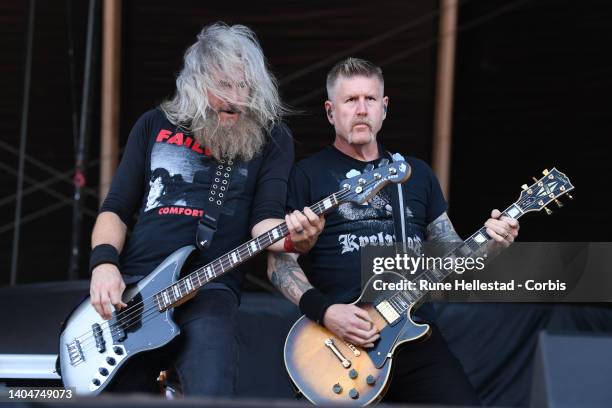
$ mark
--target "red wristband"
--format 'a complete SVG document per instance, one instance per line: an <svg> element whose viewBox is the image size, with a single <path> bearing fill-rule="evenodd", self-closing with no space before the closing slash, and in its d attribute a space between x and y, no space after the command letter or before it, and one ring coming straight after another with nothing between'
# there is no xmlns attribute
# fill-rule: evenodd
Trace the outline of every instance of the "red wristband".
<svg viewBox="0 0 612 408"><path fill-rule="evenodd" d="M290 235L287 235L284 240L284 248L285 252L296 252L292 241Z"/></svg>

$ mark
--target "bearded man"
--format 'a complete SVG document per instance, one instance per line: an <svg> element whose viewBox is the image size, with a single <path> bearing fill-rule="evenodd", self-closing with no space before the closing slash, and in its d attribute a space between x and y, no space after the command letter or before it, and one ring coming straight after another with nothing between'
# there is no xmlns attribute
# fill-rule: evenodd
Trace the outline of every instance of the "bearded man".
<svg viewBox="0 0 612 408"><path fill-rule="evenodd" d="M245 26L217 23L204 28L184 55L184 66L177 79L175 96L141 116L130 133L125 151L109 192L101 208L92 234L91 279L90 290L92 305L103 318L110 319L113 311L126 306L121 297L127 283L136 282L155 269L164 259L178 248L195 243L199 220L208 207L205 201L215 201L220 206L214 238L205 250L198 252L183 270L184 275L206 264L251 238L260 235L283 221L287 188L287 179L293 160L293 144L289 129L279 120L285 111L280 101L275 80L267 68L262 50L253 32ZM244 270L239 267L207 285L191 300L177 308L173 317L182 330L178 339L160 352L134 357L107 389L118 391L145 391L154 389L157 375L164 362L174 364L185 395L228 396L233 394L238 360L238 348L235 325ZM322 228L324 222L307 209L291 215L290 239L296 249L307 251ZM136 211L138 217L128 240L126 233ZM268 249L283 251L283 243L277 243Z"/></svg>

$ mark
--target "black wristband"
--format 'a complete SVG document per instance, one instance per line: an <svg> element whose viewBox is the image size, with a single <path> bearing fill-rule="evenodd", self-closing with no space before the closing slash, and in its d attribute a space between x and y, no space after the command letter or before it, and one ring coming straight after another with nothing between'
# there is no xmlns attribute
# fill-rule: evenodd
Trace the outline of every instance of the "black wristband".
<svg viewBox="0 0 612 408"><path fill-rule="evenodd" d="M119 267L119 254L117 250L113 245L107 244L100 244L93 248L90 255L89 268L90 275L94 268L99 265L104 263L108 263L113 264Z"/></svg>
<svg viewBox="0 0 612 408"><path fill-rule="evenodd" d="M326 311L333 303L327 299L324 294L315 288L311 288L302 295L299 302L299 307L302 313L312 320L319 324L323 324L323 318Z"/></svg>

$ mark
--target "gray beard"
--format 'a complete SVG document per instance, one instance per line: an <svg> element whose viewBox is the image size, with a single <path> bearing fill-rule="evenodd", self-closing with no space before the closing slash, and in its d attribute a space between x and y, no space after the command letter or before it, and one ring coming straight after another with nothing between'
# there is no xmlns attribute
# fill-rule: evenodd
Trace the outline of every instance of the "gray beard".
<svg viewBox="0 0 612 408"><path fill-rule="evenodd" d="M245 161L249 161L261 151L266 141L265 133L263 125L253 116L247 112L241 114L237 122L231 126L224 126L220 124L216 112L211 110L207 115L206 119L199 130L194 132L195 138L201 146L207 147L216 159L240 159Z"/></svg>

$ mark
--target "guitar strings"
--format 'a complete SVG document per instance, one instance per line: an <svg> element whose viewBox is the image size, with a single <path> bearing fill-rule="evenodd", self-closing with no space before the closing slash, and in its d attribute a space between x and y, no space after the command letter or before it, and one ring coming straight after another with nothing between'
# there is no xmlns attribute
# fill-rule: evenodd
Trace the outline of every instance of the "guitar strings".
<svg viewBox="0 0 612 408"><path fill-rule="evenodd" d="M155 316L157 311L158 312L160 311L153 309L149 309L144 312L139 320L142 320L142 324L144 324L149 321L151 320L151 316ZM413 304L417 304L427 293L428 292L424 292L419 296L418 296L416 300ZM128 328L137 322L132 322L125 326L125 328ZM220 256L219 261L220 263L225 262L220 258L224 258ZM520 204L522 200L518 200L516 204ZM230 267L235 266L230 262ZM183 284L179 280L178 285ZM144 300L149 300L152 298L150 297L146 299ZM396 295L401 293L402 292L397 292ZM140 303L144 305L144 301ZM524 213L519 215L521 216L525 214ZM507 210L503 212L506 214ZM318 205L320 203L318 203L314 205ZM153 312L151 313L146 314L148 313L147 312ZM263 233L260 237L264 235ZM471 237L467 239L469 240ZM461 246L461 244L457 246ZM111 332L112 334L112 329Z"/></svg>
<svg viewBox="0 0 612 408"><path fill-rule="evenodd" d="M126 321L129 319L131 314L133 318L134 313L139 313L140 311L141 310L136 310L131 312L126 316L121 316L121 318L116 320L118 322L113 324L118 327L118 323L121 324L126 324ZM221 265L223 270L226 269L222 266L226 263L224 259L229 259L226 254L225 258L223 256L218 259L218 261ZM426 295L426 291L425 293L419 295L414 303L415 304ZM145 319L148 315L144 314L150 310L145 310L143 314L142 315L143 322L144 324ZM184 288L182 285L185 283L181 280L175 283ZM138 304L123 312L127 312L135 307L140 306ZM127 325L126 328L131 326L137 322L132 322ZM339 196L342 196L342 191L344 190L342 190L337 193ZM522 203L523 200L519 200L515 203L517 204ZM205 269L205 267L200 269L195 273L199 273L201 270ZM230 265L229 264L230 267L234 266L231 261L229 261ZM317 206L322 202L320 202L312 206ZM270 231L266 232L269 236L270 232ZM117 331L121 332L121 327ZM508 209L507 209L503 212L506 213ZM285 227L285 225L281 225L281 227ZM262 234L259 238L263 236L265 234ZM113 333L112 328L111 329L111 333ZM150 296L147 300L151 298ZM467 239L469 240L471 237ZM144 310L144 306L142 309ZM190 276L194 274L189 275ZM156 312L158 312L157 309Z"/></svg>
<svg viewBox="0 0 612 408"><path fill-rule="evenodd" d="M144 311L142 315L138 320L142 320L142 324L144 324L154 318L156 314L156 313L160 311L155 309L157 308L151 308L145 311L144 306L142 307ZM426 296L427 292L426 290L425 292L419 293L419 294L414 302L409 306L412 306L419 303L420 300ZM137 323L138 321L134 322L131 322L124 327L126 329ZM514 204L522 204L525 200L520 199ZM224 261L223 256L219 258L218 259L218 260L222 265ZM458 245L454 250L455 250L465 243L465 240L463 243ZM391 297L394 297L402 293L400 291ZM475 233L466 240L467 241L473 237L476 233ZM201 268L196 271L198 273L205 268ZM312 206L314 207L319 205L322 201ZM523 212L519 214L519 219L523 214L524 216L524 212ZM339 196L341 195L342 189L340 192L333 194L339 194ZM511 206L502 213L507 213L508 210ZM111 330L111 335L113 332L113 328L109 326ZM234 266L230 260L230 267ZM179 280L178 284L180 285L183 283ZM260 237L256 237L258 238L262 237L264 235L263 233ZM149 300L152 298L150 297L145 300ZM124 319L124 324L125 322L128 319ZM270 231L267 231L268 235L269 235ZM280 226L285 228L285 225ZM133 320L134 315L133 317L129 320ZM188 276L194 275L193 274L193 273L189 275ZM227 258L227 253L225 257ZM144 300L142 303L144 305ZM276 228L279 226L275 227ZM451 253L453 252L452 250ZM120 328L119 331L121 330Z"/></svg>
<svg viewBox="0 0 612 408"><path fill-rule="evenodd" d="M135 318L142 319L144 324L144 318L150 316L145 314L150 311L160 312L157 307L153 307L146 310L144 306L145 302L150 300L159 293L177 284L183 289L187 288L185 277L143 300L116 314L114 321L110 320L99 324L102 330L109 328L111 329L111 335L119 333L124 329L132 326L135 322L126 323ZM228 252L206 266L202 267L187 276L197 276L200 282L200 276L202 271L216 263L220 265L223 273L244 262L232 263L229 259L229 254L237 252L241 258L245 255L251 255L248 245L242 244L238 248L243 247L246 249L240 249ZM258 250L261 251L282 238L282 236L275 240L269 236L272 230L280 227L282 231L286 227L286 223L283 223L250 241L256 240L267 235L271 242ZM82 341L81 346L83 350L88 350L88 340L95 339L93 334L87 332L74 338ZM350 189L345 188L333 194L336 202L345 198L350 194ZM317 207L322 205L327 198L316 203L311 207ZM205 275L206 284L211 279ZM112 332L117 326L117 330ZM215 279L218 276L214 274ZM370 182L365 185L373 183Z"/></svg>
<svg viewBox="0 0 612 408"><path fill-rule="evenodd" d="M143 305L142 311L142 315L137 315L141 310L132 311L126 316L122 316L122 319L117 319L112 325L109 323L106 325L110 328L111 334L116 334L122 330L126 329L132 326L142 319L142 325L148 321L149 321L151 316L155 317L156 313L160 312L157 307L153 307L146 310ZM228 255L232 252L229 252L211 263L217 262L223 265L226 258L229 262L229 266L230 268L238 265L238 263L234 264L230 261ZM144 306L144 302L151 299L154 295L147 298L138 304L135 305L126 310L125 312L143 304ZM417 304L428 292L423 292L416 300L413 304ZM209 265L203 267L192 273L188 276L198 273L205 269ZM342 195L344 190L343 189L333 195L338 194L339 199L343 199ZM180 280L174 284L167 287L175 285L175 284L182 285L185 278ZM270 235L270 230L256 238L255 239L262 237L266 234ZM320 205L324 200L322 200L312 206L313 207ZM520 199L514 204L519 204L525 201ZM114 333L113 330L114 328L119 326L120 324L124 327L119 327ZM286 222L282 224L278 225L285 228ZM92 348L86 347L84 349L88 350ZM504 211L505 214L510 207ZM83 344L88 344L84 340ZM225 271L222 265L222 269L225 273ZM131 322L127 323L126 324L126 320ZM136 317L137 321L133 321ZM259 249L261 250L266 249L265 248ZM469 240L472 236L467 239ZM156 292L160 293L161 291ZM519 214L522 216L523 214ZM396 295L400 293L398 292ZM136 314L136 316L133 315Z"/></svg>
<svg viewBox="0 0 612 408"><path fill-rule="evenodd" d="M140 306L146 301L151 300L154 296L173 285L179 285L182 289L186 289L186 285L184 282L185 277L164 289L123 311L118 313L114 322L108 321L101 324L111 328L111 335L118 334L125 328L130 327L151 314L160 312L157 307L153 306L152 308L146 309ZM203 271L210 265L219 264L224 272L228 269L236 266L240 263L232 263L228 256L231 252L228 253L207 265L188 275L191 276L195 274L199 275ZM240 257L251 254L247 247L244 244L240 246L247 248L233 252L238 252ZM336 200L345 198L346 189L343 189L333 195L337 195ZM88 338L84 338L81 347L85 349L89 349L87 345L92 344L87 342ZM262 238L267 234L269 240L273 239L270 235L271 230L254 239ZM325 199L311 206L314 208L322 205ZM87 335L94 339L94 336L87 333L77 337L80 339ZM286 222L274 228L281 227L281 230L286 227ZM205 281L212 279L205 275ZM266 249L263 246L260 251ZM150 311L154 313L145 314ZM218 277L215 273L214 277Z"/></svg>

